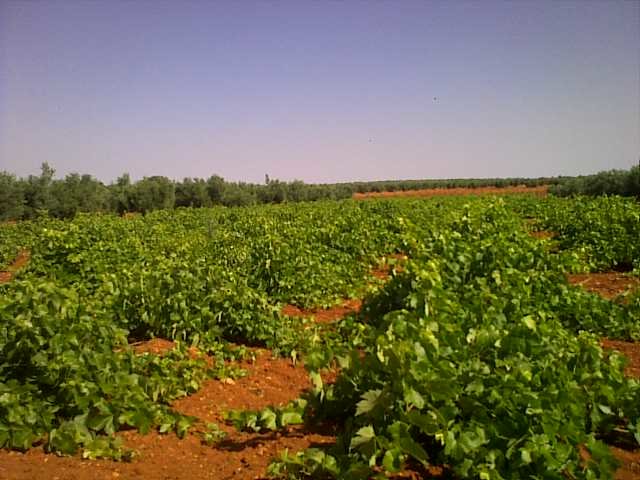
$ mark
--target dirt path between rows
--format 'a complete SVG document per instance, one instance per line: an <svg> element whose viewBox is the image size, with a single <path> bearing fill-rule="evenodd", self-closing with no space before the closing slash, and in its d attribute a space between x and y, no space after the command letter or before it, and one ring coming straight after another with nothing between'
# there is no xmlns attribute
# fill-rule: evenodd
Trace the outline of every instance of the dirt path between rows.
<svg viewBox="0 0 640 480"><path fill-rule="evenodd" d="M289 316L298 317L313 318L315 322L322 323L332 323L351 313L357 313L360 309L362 304L361 300L355 299L347 300L339 305L325 309L320 308L314 309L302 309L293 305L287 305L282 309L282 313Z"/></svg>
<svg viewBox="0 0 640 480"><path fill-rule="evenodd" d="M18 270L22 268L29 262L30 257L30 253L27 249L22 249L18 254L14 261L4 270L0 270L0 284L6 283L10 281Z"/></svg>
<svg viewBox="0 0 640 480"><path fill-rule="evenodd" d="M574 274L568 276L569 283L573 285L578 285L591 292L610 300L626 293L640 287L640 279L631 276L627 274L618 272L606 272L602 273Z"/></svg>
<svg viewBox="0 0 640 480"><path fill-rule="evenodd" d="M607 272L603 273L577 274L567 276L570 284L579 286L590 292L601 296L609 300L613 300L628 292L640 287L640 280L634 277L617 272ZM624 449L617 446L610 446L612 452L621 464L615 475L615 480L640 480L640 448ZM616 340L604 339L600 342L604 349L615 350L624 355L629 360L624 373L628 376L640 379L640 343Z"/></svg>

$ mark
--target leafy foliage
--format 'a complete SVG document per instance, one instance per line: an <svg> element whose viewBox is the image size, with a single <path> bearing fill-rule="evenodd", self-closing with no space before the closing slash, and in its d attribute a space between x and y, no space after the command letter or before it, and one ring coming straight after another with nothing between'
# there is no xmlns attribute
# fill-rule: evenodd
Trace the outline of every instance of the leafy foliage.
<svg viewBox="0 0 640 480"><path fill-rule="evenodd" d="M595 271L613 269L625 271L640 268L640 244L637 240L640 236L640 209L637 202L619 197L601 197L595 198L579 197L571 200L550 198L533 205L532 213L537 219L535 228L552 231L558 235L554 240L560 249L576 254L580 259L580 264L590 270Z"/></svg>
<svg viewBox="0 0 640 480"><path fill-rule="evenodd" d="M565 284L562 264L552 264L545 249L513 226L517 220L499 204L481 209L467 208L457 214L448 231L424 231L417 225L407 234L411 260L404 270L365 303L362 320L374 326L363 352L356 350L341 358L342 371L335 385L320 387L311 401L312 418L343 422L343 432L333 452L312 451L276 461L271 471L278 475L305 475L338 478L366 478L378 471L398 472L408 459L425 464L448 464L461 478L611 478L616 463L598 437L618 426L634 432L640 413L640 386L623 375L624 360L615 353L603 353L594 335L577 331L586 327L575 308L590 297ZM618 319L637 328L638 318L633 307L619 306ZM608 320L609 310L593 310L591 328L600 334L599 320ZM578 452L584 444L592 455L585 467Z"/></svg>
<svg viewBox="0 0 640 480"><path fill-rule="evenodd" d="M585 176L581 176L565 180L552 188L552 192L560 196L583 195L599 196L600 195L620 195L640 198L640 164L628 170L612 170L600 172L594 175Z"/></svg>
<svg viewBox="0 0 640 480"><path fill-rule="evenodd" d="M115 212L119 214L130 212L144 213L160 209L171 209L179 207L208 207L213 205L240 206L346 199L357 193L440 188L465 188L551 185L554 192L560 195L586 194L590 195L613 194L638 196L640 181L640 168L635 168L628 172L621 171L603 172L594 176L583 177L451 179L395 180L330 184L306 184L299 180L288 182L271 179L265 174L265 184L226 181L218 175L213 175L207 179L186 178L180 183L161 176L147 177L134 183L126 172L108 186L87 174L71 173L63 179L54 179L55 171L48 163L43 163L40 176L31 175L25 178L16 178L12 173L0 171L0 221L38 218L43 215L49 215L59 218L72 218L79 212Z"/></svg>
<svg viewBox="0 0 640 480"><path fill-rule="evenodd" d="M330 420L341 427L336 449L284 455L270 470L277 475L365 478L399 471L410 461L420 464L448 464L460 478L609 478L615 463L600 436L622 429L638 438L640 399L638 383L623 376L624 358L600 348L597 337L639 339L640 295L630 296L626 303L610 303L567 284L565 272L638 264L638 203L620 199L463 199L317 202L310 204L149 211L145 216L122 218L105 214L78 215L65 222L44 217L32 222L0 226L4 260L18 248L29 247L32 260L15 280L0 287L0 447L24 449L43 442L49 450L68 455L82 448L84 456L128 458L113 436L122 427L186 433L196 420L171 411L172 400L196 391L206 378L240 374L223 363L242 354L226 342L267 346L288 356L303 355L315 388L302 402L255 411L230 413L229 420L244 430L278 429L293 423ZM284 303L305 307L332 304L341 298L360 296L369 291L361 313L326 327L281 314ZM384 285L371 281L370 270L383 255L401 252L409 257ZM176 349L162 356L135 354L128 343L157 336L178 341ZM323 385L319 369L336 364L342 369L335 385ZM554 230L559 236L542 243L527 235L530 228ZM210 426L200 435L211 444L222 438L219 428ZM206 185L208 194L224 195L224 185L215 178ZM217 356L211 366L188 347ZM578 449L584 444L591 454L589 463L581 462Z"/></svg>
<svg viewBox="0 0 640 480"><path fill-rule="evenodd" d="M227 413L227 420L231 422L238 430L245 430L259 432L266 430L278 430L290 425L300 424L303 423L303 416L307 405L307 401L303 399L297 399L282 407L268 407L258 411L231 411Z"/></svg>

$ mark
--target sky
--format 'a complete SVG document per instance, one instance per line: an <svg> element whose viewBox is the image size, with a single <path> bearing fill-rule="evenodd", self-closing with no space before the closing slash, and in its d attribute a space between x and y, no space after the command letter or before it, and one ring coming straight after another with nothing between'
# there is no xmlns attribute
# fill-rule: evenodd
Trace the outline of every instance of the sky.
<svg viewBox="0 0 640 480"><path fill-rule="evenodd" d="M89 173L108 183L127 171L135 179L159 174L171 178L221 176L228 180L262 182L265 177L318 183L364 180L441 178L528 177L587 174L611 168L630 168L640 159L640 0L555 1L311 1L143 1L24 1L0 0L0 169L22 176L39 173L41 162L48 162L61 177L71 172Z"/></svg>

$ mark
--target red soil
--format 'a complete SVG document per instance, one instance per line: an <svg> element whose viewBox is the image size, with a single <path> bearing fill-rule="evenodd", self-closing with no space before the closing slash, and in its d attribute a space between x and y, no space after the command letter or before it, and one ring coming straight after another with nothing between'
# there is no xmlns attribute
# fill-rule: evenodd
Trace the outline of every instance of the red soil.
<svg viewBox="0 0 640 480"><path fill-rule="evenodd" d="M569 275L569 283L580 285L584 288L605 298L612 299L640 285L638 279L616 272L604 273ZM615 475L615 480L640 480L640 449L627 450L616 446L610 446L612 452L621 464ZM625 374L630 377L640 378L640 343L603 339L601 342L602 348L616 350L625 356L629 362L625 370Z"/></svg>
<svg viewBox="0 0 640 480"><path fill-rule="evenodd" d="M626 450L615 446L610 446L613 455L617 458L621 465L616 472L614 479L617 480L636 480L640 479L640 448L633 451Z"/></svg>
<svg viewBox="0 0 640 480"><path fill-rule="evenodd" d="M635 448L631 450L614 446L610 446L613 454L619 460L621 464L620 468L616 471L615 480L636 480L640 479L640 448ZM626 356L629 362L625 370L625 374L630 377L634 377L640 379L640 343L604 339L600 342L603 348L615 350Z"/></svg>
<svg viewBox="0 0 640 480"><path fill-rule="evenodd" d="M282 314L295 317L313 318L315 322L322 323L330 323L340 319L349 314L359 312L362 305L362 301L357 299L350 299L337 306L326 308L302 309L293 305L287 305L282 308ZM402 264L408 259L405 254L395 253L382 258L378 267L373 269L370 273L371 276L379 280L387 280L391 274L391 270L402 271L403 267Z"/></svg>
<svg viewBox="0 0 640 480"><path fill-rule="evenodd" d="M356 193L353 196L354 199L381 198L398 197L422 197L445 196L482 195L492 195L515 194L526 193L544 196L548 193L548 186L529 187L523 186L513 186L509 187L488 187L466 188L440 188L385 192L378 192Z"/></svg>
<svg viewBox="0 0 640 480"><path fill-rule="evenodd" d="M135 352L139 354L150 353L157 355L161 355L171 350L175 347L175 342L168 340L160 338L154 338L154 339L138 342L130 344L132 348Z"/></svg>
<svg viewBox="0 0 640 480"><path fill-rule="evenodd" d="M223 413L231 409L257 409L272 405L280 405L300 396L310 385L307 373L301 364L294 365L290 359L273 358L268 351L256 350L255 362L241 362L239 366L247 370L248 376L235 380L210 380L195 394L176 401L173 406L178 412L199 417L203 422L216 422L227 434L226 438L213 447L205 445L197 432L189 433L185 439L179 439L173 434L163 435L153 431L145 436L136 431L126 431L118 433L128 447L136 450L140 455L129 463L106 460L83 460L79 456L63 457L45 453L41 448L34 448L25 453L0 450L0 478L8 480L37 478L90 480L136 479L141 478L157 480L201 478L206 479L249 479L262 478L271 459L287 448L292 452L315 446L330 445L335 439L332 432L310 429L303 426L292 427L284 432L259 434L238 432L232 427L224 424ZM164 341L153 341L148 349L161 351L172 343Z"/></svg>
<svg viewBox="0 0 640 480"><path fill-rule="evenodd" d="M630 342L615 340L603 339L601 342L602 347L608 349L616 350L625 356L629 362L625 370L626 376L633 377L640 379L640 342Z"/></svg>
<svg viewBox="0 0 640 480"><path fill-rule="evenodd" d="M544 231L533 231L528 234L537 239L542 240L550 239L558 235L554 232Z"/></svg>
<svg viewBox="0 0 640 480"><path fill-rule="evenodd" d="M362 303L360 300L354 299L350 300L347 300L340 305L324 309L302 309L293 305L286 305L282 310L282 314L294 317L300 317L313 318L315 322L322 323L330 323L340 319L349 314L359 311Z"/></svg>
<svg viewBox="0 0 640 480"><path fill-rule="evenodd" d="M23 248L15 259L6 269L7 270L0 271L0 284L8 282L12 279L15 273L16 272L27 264L30 258L30 252Z"/></svg>
<svg viewBox="0 0 640 480"><path fill-rule="evenodd" d="M600 295L605 298L612 299L633 289L640 287L640 279L618 272L607 272L605 273L573 274L568 276L569 283L573 285L578 285L591 292Z"/></svg>

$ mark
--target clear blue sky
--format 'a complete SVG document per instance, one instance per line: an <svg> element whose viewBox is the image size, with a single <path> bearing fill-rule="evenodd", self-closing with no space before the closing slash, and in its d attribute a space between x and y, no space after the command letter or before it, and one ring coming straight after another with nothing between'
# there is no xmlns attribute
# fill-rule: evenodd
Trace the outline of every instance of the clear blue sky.
<svg viewBox="0 0 640 480"><path fill-rule="evenodd" d="M273 178L323 182L404 178L539 176L584 174L611 168L630 168L640 156L640 1L443 1L255 1L0 1L0 169L21 175L38 173L41 162L49 162L62 175L74 171L92 174L107 182L128 171L134 179L156 174L176 178L217 174L231 180L262 181L266 172Z"/></svg>

